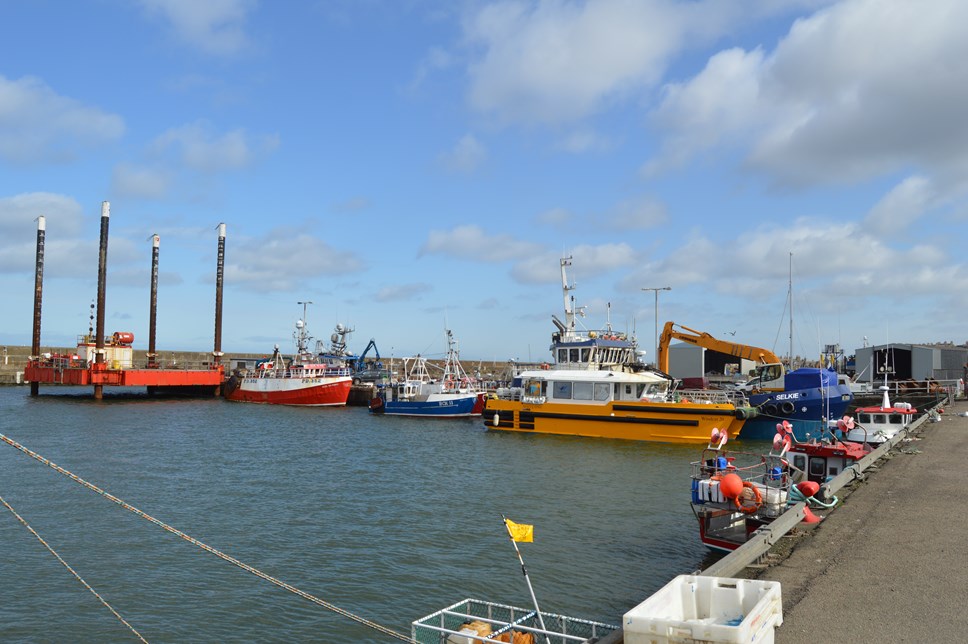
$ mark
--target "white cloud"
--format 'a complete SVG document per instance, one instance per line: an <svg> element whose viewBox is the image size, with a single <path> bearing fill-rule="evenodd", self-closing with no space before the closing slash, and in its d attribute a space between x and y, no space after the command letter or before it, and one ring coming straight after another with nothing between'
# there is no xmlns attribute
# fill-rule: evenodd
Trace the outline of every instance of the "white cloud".
<svg viewBox="0 0 968 644"><path fill-rule="evenodd" d="M568 250L566 254L573 258L573 265L580 267L581 274L587 276L599 275L617 269L635 265L639 257L632 247L624 242L598 245L580 245ZM536 284L560 282L560 253L545 251L540 253L532 253L526 258L516 263L511 270L511 275L516 281L526 284Z"/></svg>
<svg viewBox="0 0 968 644"><path fill-rule="evenodd" d="M729 51L714 55L701 73L688 82L668 85L665 101L655 114L664 132L670 132L663 157L650 163L650 168L681 161L720 142L734 142L738 134L752 137L747 164L779 184L802 186L826 183L851 183L914 167L935 174L966 165L968 129L962 125L968 106L968 68L953 62L968 59L968 41L963 36L962 25L968 23L968 4L957 0L936 0L929 10L917 0L897 0L887 5L876 0L846 0L798 21L772 53Z"/></svg>
<svg viewBox="0 0 968 644"><path fill-rule="evenodd" d="M761 73L764 56L759 50L748 53L738 49L731 49L714 55L701 73L687 83L666 85L663 100L652 116L660 131L667 132L660 157L650 162L644 170L648 176L668 166L679 166L700 151L711 147L726 139L743 134L759 122Z"/></svg>
<svg viewBox="0 0 968 644"><path fill-rule="evenodd" d="M864 226L884 236L897 235L914 223L934 207L937 197L936 189L931 180L922 176L913 176L907 178L896 186L873 207L865 219Z"/></svg>
<svg viewBox="0 0 968 644"><path fill-rule="evenodd" d="M448 170L465 174L470 173L477 169L487 159L487 149L471 134L467 134L458 141L453 149L441 155L441 161Z"/></svg>
<svg viewBox="0 0 968 644"><path fill-rule="evenodd" d="M704 1L681 3L670 0L600 0L593 2L558 0L527 2L510 0L487 5L464 21L465 39L480 55L468 68L472 83L468 99L475 110L494 115L503 122L562 123L580 119L601 109L606 103L639 93L659 81L670 59L686 44L694 44L722 31L743 9L737 4Z"/></svg>
<svg viewBox="0 0 968 644"><path fill-rule="evenodd" d="M270 135L253 140L242 128L219 135L213 134L205 122L196 122L170 129L155 139L151 147L157 153L173 152L177 154L178 162L192 169L205 173L215 173L226 170L238 169L250 165L261 155L268 154L278 146L278 139Z"/></svg>
<svg viewBox="0 0 968 644"><path fill-rule="evenodd" d="M92 148L115 141L121 137L125 128L122 118L56 93L40 79L27 77L12 81L0 75L0 158L14 163L35 162L72 162L83 149Z"/></svg>
<svg viewBox="0 0 968 644"><path fill-rule="evenodd" d="M437 254L441 255L491 263L519 259L537 251L539 247L534 243L517 240L507 234L488 236L481 227L474 225L462 225L447 231L435 230L428 233L428 238L419 251L418 256Z"/></svg>
<svg viewBox="0 0 968 644"><path fill-rule="evenodd" d="M322 276L342 275L362 270L363 262L353 251L343 251L333 248L323 241L312 236L290 228L276 228L261 237L241 242L237 250L233 250L230 257L241 257L227 262L225 268L226 283L237 284L246 289L260 292L283 291L293 291L304 286L306 280Z"/></svg>
<svg viewBox="0 0 968 644"><path fill-rule="evenodd" d="M620 230L630 230L654 228L666 222L669 217L664 203L652 197L643 197L638 199L626 201L618 205L609 220L611 225Z"/></svg>
<svg viewBox="0 0 968 644"><path fill-rule="evenodd" d="M255 0L207 0L200 2L193 0L141 0L141 4L151 13L160 15L169 22L179 38L202 51L218 55L233 55L244 49L248 44L248 38L245 32L245 24L249 13L256 7Z"/></svg>
<svg viewBox="0 0 968 644"><path fill-rule="evenodd" d="M544 225L554 227L562 226L575 220L575 215L567 209L561 208L552 208L535 216L535 222Z"/></svg>
<svg viewBox="0 0 968 644"><path fill-rule="evenodd" d="M172 179L170 173L162 169L141 167L128 163L122 163L115 167L112 174L112 189L115 194L122 196L153 199L160 199L167 194Z"/></svg>
<svg viewBox="0 0 968 644"><path fill-rule="evenodd" d="M37 225L34 221L41 215L45 216L47 229L61 236L75 236L80 232L83 219L83 211L79 203L72 198L63 195L41 192L21 194L0 199L0 244L26 242L35 243L37 229Z"/></svg>
<svg viewBox="0 0 968 644"><path fill-rule="evenodd" d="M385 287L380 289L376 294L374 299L379 302L402 301L408 301L416 299L421 295L432 291L433 287L426 283L411 283Z"/></svg>

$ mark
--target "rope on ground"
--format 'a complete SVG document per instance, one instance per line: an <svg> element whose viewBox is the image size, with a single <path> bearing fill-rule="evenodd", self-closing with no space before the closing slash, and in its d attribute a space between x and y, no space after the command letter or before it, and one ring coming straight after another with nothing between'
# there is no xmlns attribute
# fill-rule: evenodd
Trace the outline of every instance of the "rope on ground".
<svg viewBox="0 0 968 644"><path fill-rule="evenodd" d="M807 496L799 490L796 486L792 486L789 493L787 502L790 506L802 501L814 507L832 508L838 503L838 499L835 495L830 502L824 502L812 496Z"/></svg>
<svg viewBox="0 0 968 644"><path fill-rule="evenodd" d="M0 433L0 439L18 450L73 480L79 484L101 495L125 509L206 551L260 578L340 615L394 638L416 644L416 640L382 625L357 615L299 589L283 581L271 576L216 549L153 517L93 484L79 477L4 435Z"/></svg>
<svg viewBox="0 0 968 644"><path fill-rule="evenodd" d="M96 591L54 550L2 496L0 496L0 501L29 532L34 535L47 550L90 592L124 625L142 642L148 643L146 639L128 622Z"/></svg>

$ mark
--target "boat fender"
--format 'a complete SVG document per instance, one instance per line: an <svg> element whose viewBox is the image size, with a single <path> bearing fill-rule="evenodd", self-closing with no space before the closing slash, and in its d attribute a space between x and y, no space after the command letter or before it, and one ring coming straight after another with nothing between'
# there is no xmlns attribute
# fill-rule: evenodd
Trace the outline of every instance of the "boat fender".
<svg viewBox="0 0 968 644"><path fill-rule="evenodd" d="M775 416L777 413L777 407L774 403L770 403L764 406L764 410L767 415L771 416Z"/></svg>
<svg viewBox="0 0 968 644"><path fill-rule="evenodd" d="M499 413L495 412L492 423L494 427L495 427L499 426L500 420Z"/></svg>
<svg viewBox="0 0 968 644"><path fill-rule="evenodd" d="M793 403L789 401L782 402L780 409L784 415L789 415L795 412L795 407Z"/></svg>
<svg viewBox="0 0 968 644"><path fill-rule="evenodd" d="M370 411L375 413L379 413L383 411L384 403L383 399L380 397L375 397L369 402L369 407Z"/></svg>

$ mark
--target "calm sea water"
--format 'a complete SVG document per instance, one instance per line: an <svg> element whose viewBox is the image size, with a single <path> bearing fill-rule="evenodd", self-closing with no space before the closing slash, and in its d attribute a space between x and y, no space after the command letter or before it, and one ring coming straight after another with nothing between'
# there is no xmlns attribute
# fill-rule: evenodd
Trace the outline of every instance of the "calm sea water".
<svg viewBox="0 0 968 644"><path fill-rule="evenodd" d="M542 611L620 624L622 614L679 574L691 572L709 563L688 504L688 462L698 457L696 447L486 432L479 420L419 420L370 416L366 408L306 409L228 403L220 400L156 400L108 395L100 404L90 399L90 389L43 389L39 398L30 398L26 388L0 387L0 432L152 516L229 555L335 605L408 635L412 621L467 597L527 607L531 600L500 516L535 525L535 542L520 545ZM96 590L150 642L382 642L394 640L259 579L144 520L7 445L0 442L0 495ZM0 506L0 642L123 642L135 639L6 509Z"/></svg>

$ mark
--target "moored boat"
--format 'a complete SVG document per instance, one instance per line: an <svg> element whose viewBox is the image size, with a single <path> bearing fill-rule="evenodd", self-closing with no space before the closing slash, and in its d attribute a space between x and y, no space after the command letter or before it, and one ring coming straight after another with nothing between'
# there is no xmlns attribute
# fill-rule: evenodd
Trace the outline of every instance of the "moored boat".
<svg viewBox="0 0 968 644"><path fill-rule="evenodd" d="M746 542L757 529L772 522L786 510L791 487L794 483L795 476L782 456L773 453L763 454L723 449L727 438L715 429L709 444L702 452L701 458L691 464L691 507L698 521L700 540L711 549L726 551L734 550Z"/></svg>
<svg viewBox="0 0 968 644"><path fill-rule="evenodd" d="M404 361L404 376L401 381L377 385L377 394L369 404L370 412L376 414L438 418L454 418L480 416L484 407L485 392L478 380L468 374L460 363L458 344L451 331L447 329L448 353L439 378L431 375L426 358L419 356Z"/></svg>
<svg viewBox="0 0 968 644"><path fill-rule="evenodd" d="M782 444L783 448L781 453L785 454L792 467L805 472L806 479L821 485L838 475L872 451L871 445L841 440L828 431L821 436L805 441L800 441L795 437L792 425L787 420L776 425L776 433L774 439L774 445Z"/></svg>
<svg viewBox="0 0 968 644"><path fill-rule="evenodd" d="M352 383L349 369L340 364L323 360L308 350L308 343L311 338L308 334L304 319L296 321L295 337L297 349L295 354L290 359L281 355L278 345L274 346L272 357L258 362L253 373L239 372L233 374L225 384L224 396L229 401L271 404L310 406L346 406Z"/></svg>
<svg viewBox="0 0 968 644"><path fill-rule="evenodd" d="M799 439L823 435L826 420L842 417L853 398L849 385L840 382L837 373L829 369L803 368L788 371L778 356L767 349L715 338L709 334L670 321L665 324L659 341L657 360L659 368L666 372L669 368L669 344L673 338L714 351L756 363L756 376L751 382L757 383L748 394L748 409L744 411L748 418L743 427L740 439L769 440L775 434L776 422L788 421Z"/></svg>
<svg viewBox="0 0 968 644"><path fill-rule="evenodd" d="M484 415L485 427L494 430L682 443L705 443L714 427L736 436L744 424L728 391L690 392L687 398L676 394L672 377L639 361L635 338L614 331L609 322L604 329L584 331L577 329L577 317L581 312L568 292L574 288L568 284L566 270L571 258L562 258L561 266L565 321L552 317L558 331L552 334L551 352L555 363L517 374L510 387L500 389L488 400Z"/></svg>

